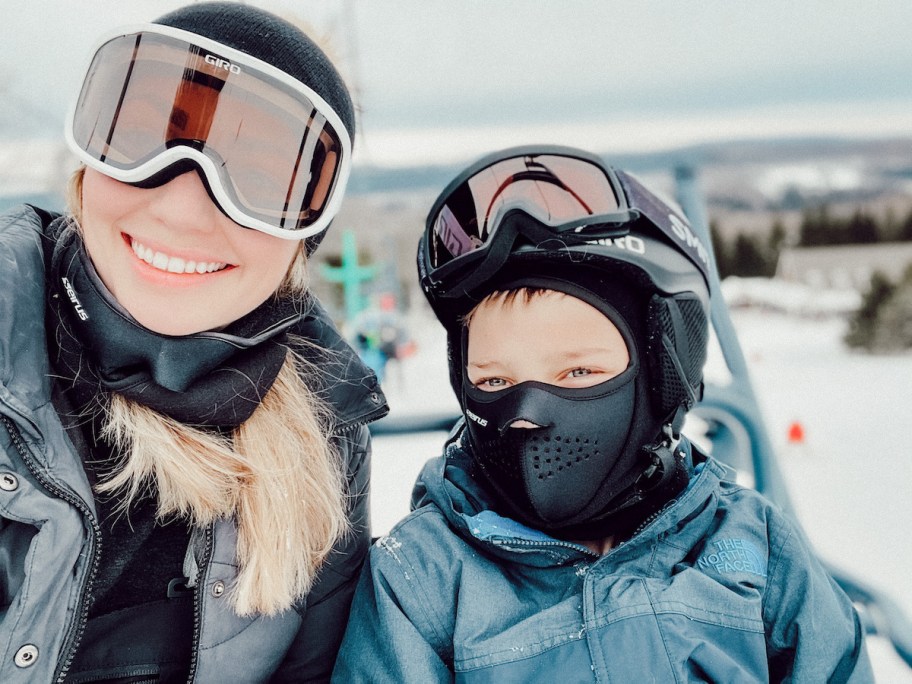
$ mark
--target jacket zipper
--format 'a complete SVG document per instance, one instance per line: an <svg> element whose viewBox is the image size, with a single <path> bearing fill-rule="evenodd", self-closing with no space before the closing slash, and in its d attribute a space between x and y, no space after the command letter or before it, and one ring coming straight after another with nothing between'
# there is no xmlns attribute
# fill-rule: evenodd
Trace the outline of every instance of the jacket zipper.
<svg viewBox="0 0 912 684"><path fill-rule="evenodd" d="M389 409L387 405L383 404L382 406L344 425L333 430L333 434L337 436L342 436L349 433L362 426L366 425L387 415Z"/></svg>
<svg viewBox="0 0 912 684"><path fill-rule="evenodd" d="M634 531L626 541L628 542L636 537L648 527L666 511L677 499L673 499L661 509L651 514L643 521L640 524Z"/></svg>
<svg viewBox="0 0 912 684"><path fill-rule="evenodd" d="M545 551L549 548L555 547L563 549L569 549L578 552L583 552L591 556L596 556L600 555L581 545L568 542L563 542L559 540L547 541L534 541L516 538L508 538L492 538L489 542L495 545L503 547L522 546L534 547L540 550Z"/></svg>
<svg viewBox="0 0 912 684"><path fill-rule="evenodd" d="M187 680L188 684L194 681L198 663L199 653L199 642L201 635L201 615L203 595L203 588L206 582L213 545L213 527L211 523L206 529L204 550L201 562L198 566L199 570L194 592L193 637L189 672Z"/></svg>
<svg viewBox="0 0 912 684"><path fill-rule="evenodd" d="M92 562L80 594L76 612L76 622L72 624L61 651L64 656L58 663L59 668L55 675L56 684L64 682L84 633L87 620L91 594L91 587L100 564L101 535L100 528L92 512L82 499L54 483L40 471L30 450L22 439L19 429L6 415L0 415L0 419L3 423L14 445L30 472L47 491L78 509L90 526L89 553Z"/></svg>

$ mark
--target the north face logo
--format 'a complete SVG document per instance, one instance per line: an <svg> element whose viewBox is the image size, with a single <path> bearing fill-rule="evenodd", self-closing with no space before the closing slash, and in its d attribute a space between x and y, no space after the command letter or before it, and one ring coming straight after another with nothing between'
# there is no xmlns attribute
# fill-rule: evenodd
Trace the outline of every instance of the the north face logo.
<svg viewBox="0 0 912 684"><path fill-rule="evenodd" d="M698 559L698 565L703 571L712 570L721 574L727 574L739 572L746 572L764 577L767 577L767 563L750 542L742 539L722 539L713 541L706 549L711 552L706 553Z"/></svg>

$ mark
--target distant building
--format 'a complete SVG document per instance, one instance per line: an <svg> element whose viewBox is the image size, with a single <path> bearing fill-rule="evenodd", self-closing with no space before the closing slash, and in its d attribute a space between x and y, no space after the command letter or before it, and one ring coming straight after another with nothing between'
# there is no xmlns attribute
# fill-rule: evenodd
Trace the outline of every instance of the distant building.
<svg viewBox="0 0 912 684"><path fill-rule="evenodd" d="M776 277L789 282L804 284L817 289L846 289L867 290L874 271L879 271L894 282L899 280L907 267L912 263L912 242L885 243L811 247L796 247L783 249L777 264Z"/></svg>

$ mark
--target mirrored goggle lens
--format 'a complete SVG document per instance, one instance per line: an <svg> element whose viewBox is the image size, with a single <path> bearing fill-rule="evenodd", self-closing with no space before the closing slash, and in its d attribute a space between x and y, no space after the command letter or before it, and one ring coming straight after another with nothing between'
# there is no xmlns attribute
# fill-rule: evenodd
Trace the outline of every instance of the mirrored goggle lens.
<svg viewBox="0 0 912 684"><path fill-rule="evenodd" d="M84 152L110 169L113 177L124 180L124 173L148 165L150 176L162 169L152 162L169 150L178 158L181 150L193 149L210 160L222 190L240 214L287 232L305 229L321 216L340 174L345 131L337 131L306 94L250 66L236 63L173 37L148 32L114 38L99 49L91 65L76 107L72 128L73 140Z"/></svg>
<svg viewBox="0 0 912 684"><path fill-rule="evenodd" d="M480 248L490 241L497 230L500 218L511 209L521 209L547 225L556 226L588 217L616 212L619 208L619 201L615 190L606 172L594 163L582 159L552 154L531 154L500 160L474 173L451 192L433 217L427 237L429 259L433 268L439 267L460 256Z"/></svg>

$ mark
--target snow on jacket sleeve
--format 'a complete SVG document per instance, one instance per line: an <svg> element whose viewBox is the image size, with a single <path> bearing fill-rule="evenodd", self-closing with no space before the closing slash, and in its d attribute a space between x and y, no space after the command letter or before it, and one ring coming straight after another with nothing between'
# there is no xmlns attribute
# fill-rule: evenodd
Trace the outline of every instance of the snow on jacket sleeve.
<svg viewBox="0 0 912 684"><path fill-rule="evenodd" d="M433 599L422 594L423 588L416 581L418 577L402 544L395 539L396 527L388 536L382 538L372 547L355 595L348 627L331 681L341 684L364 683L378 684L412 682L430 684L454 681L454 676L445 659L447 653L452 659L452 637L443 617L432 613L432 606L448 603L438 596ZM456 585L442 582L444 588ZM410 516L422 515L423 510Z"/></svg>
<svg viewBox="0 0 912 684"><path fill-rule="evenodd" d="M352 502L349 517L352 527L351 532L338 542L321 570L316 583L306 598L306 604L302 612L302 624L280 668L270 682L328 682L332 666L343 635L353 594L370 542L369 507L370 457L370 434L367 426L361 426L358 430L342 439L339 446L348 463L348 491Z"/></svg>
<svg viewBox="0 0 912 684"><path fill-rule="evenodd" d="M799 531L781 515L774 515L769 522L771 549L776 555L771 557L763 613L766 632L770 681L815 681L863 683L875 681L864 643L864 629L850 600L822 566Z"/></svg>

